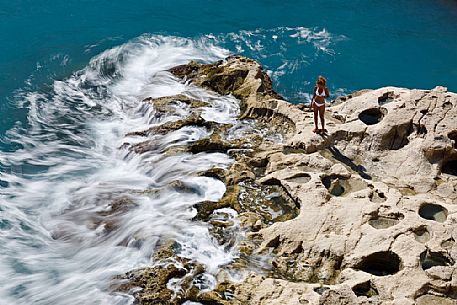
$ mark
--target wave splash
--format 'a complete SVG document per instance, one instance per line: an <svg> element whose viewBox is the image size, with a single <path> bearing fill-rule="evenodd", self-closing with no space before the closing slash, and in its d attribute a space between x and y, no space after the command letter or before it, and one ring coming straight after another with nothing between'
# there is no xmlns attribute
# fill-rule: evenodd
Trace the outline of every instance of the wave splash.
<svg viewBox="0 0 457 305"><path fill-rule="evenodd" d="M224 183L211 178L194 176L196 172L216 167L228 167L232 162L229 156L221 153L180 154L170 155L163 153L171 147L187 144L210 135L205 128L188 127L162 135L153 135L148 138L158 144L154 150L138 155L125 148L124 143L134 144L143 140L128 134L182 118L190 114L191 110L186 104L176 104L176 111L165 116L157 116L153 107L141 100L147 97L152 98L182 94L208 103L201 115L207 121L234 124L232 136L236 137L255 126L242 125L236 119L239 114L238 101L231 96L221 97L177 80L166 69L194 60L210 62L229 56L225 43L228 39L238 49L246 47L256 54L247 54L255 58L274 53L266 52L260 39L270 38L277 42L286 36L300 44L305 43L330 56L330 35L324 30L315 32L302 28L281 28L271 30L244 31L216 37L210 35L196 40L173 37L144 35L132 41L104 52L92 59L87 67L64 80L54 81L51 87L36 91L23 92L18 97L18 103L28 109L28 127L17 126L9 131L7 140L21 148L13 152L5 152L0 157L1 174L0 181L5 187L0 190L0 239L3 245L0 255L0 298L10 304L129 304L133 302L132 296L109 293L111 278L133 269L151 265L151 256L155 248L161 241L172 238L180 244L181 256L195 260L205 265L207 270L205 287L211 287L218 269L232 261L238 254L234 246L224 250L214 242L205 224L190 221L196 215L192 207L196 203L207 200L219 200L225 192ZM193 192L180 192L169 186L178 181L192 186ZM270 74L279 78L290 63L279 57L281 64ZM129 208L118 212L115 208L117 203L127 204ZM150 189L160 190L160 196L148 196ZM108 222L101 220L101 215L116 215ZM277 46L284 51L289 45L282 40ZM251 44L247 37L255 37ZM231 215L235 211L223 211Z"/></svg>
<svg viewBox="0 0 457 305"><path fill-rule="evenodd" d="M195 59L208 62L227 57L228 51L206 43L173 37L143 36L136 40L107 51L92 59L86 68L73 74L69 79L55 82L48 92L30 92L23 96L24 105L28 108L28 129L15 128L9 131L9 139L22 147L13 153L3 153L0 160L3 170L1 178L6 187L1 190L2 232L3 249L0 254L0 264L4 271L0 276L0 296L11 304L123 304L133 302L129 296L108 294L108 286L113 276L148 264L155 245L164 238L174 238L181 243L187 257L204 262L213 269L232 260L233 253L223 251L213 243L204 225L189 220L195 215L191 205L201 201L220 199L225 191L224 183L210 178L193 176L192 174L215 166L226 167L232 162L228 156L220 153L191 155L185 154L166 156L163 151L172 146L183 145L207 136L209 131L191 127L153 138L160 144L157 150L138 155L121 146L126 142L133 143L137 138L126 136L128 132L145 129L188 115L189 109L184 108L172 116L155 117L153 107L141 101L146 97L156 97L180 94L196 97L209 103L204 112L205 119L219 122L234 121L239 114L238 102L234 98L216 96L176 80L166 69ZM135 205L117 216L114 224L99 222L100 216L110 212L119 199ZM180 193L167 186L177 180L196 187L193 193ZM160 198L149 197L143 190L160 189ZM196 240L200 249L195 249Z"/></svg>

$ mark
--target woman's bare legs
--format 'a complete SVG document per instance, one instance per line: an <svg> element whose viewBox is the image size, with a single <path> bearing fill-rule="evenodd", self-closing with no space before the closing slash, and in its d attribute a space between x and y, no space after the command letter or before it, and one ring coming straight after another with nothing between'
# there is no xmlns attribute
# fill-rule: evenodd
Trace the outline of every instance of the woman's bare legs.
<svg viewBox="0 0 457 305"><path fill-rule="evenodd" d="M326 131L325 128L325 119L324 115L325 111L325 105L323 106L318 108L319 115L321 123L323 133L324 132ZM315 118L315 124L317 127L317 121Z"/></svg>
<svg viewBox="0 0 457 305"><path fill-rule="evenodd" d="M315 129L314 127L313 131L315 134L318 130L318 110L320 108L315 105L313 105L314 117L314 123Z"/></svg>

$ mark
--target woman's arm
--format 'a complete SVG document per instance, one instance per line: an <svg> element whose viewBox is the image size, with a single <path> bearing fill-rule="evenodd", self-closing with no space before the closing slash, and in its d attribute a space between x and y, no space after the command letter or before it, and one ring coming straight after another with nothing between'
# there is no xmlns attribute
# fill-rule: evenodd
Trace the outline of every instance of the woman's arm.
<svg viewBox="0 0 457 305"><path fill-rule="evenodd" d="M325 94L326 92L325 98L329 98L330 96L328 88L325 88Z"/></svg>
<svg viewBox="0 0 457 305"><path fill-rule="evenodd" d="M309 106L310 110L312 107L313 102L316 96L316 87L317 89L316 85L313 90L313 96Z"/></svg>

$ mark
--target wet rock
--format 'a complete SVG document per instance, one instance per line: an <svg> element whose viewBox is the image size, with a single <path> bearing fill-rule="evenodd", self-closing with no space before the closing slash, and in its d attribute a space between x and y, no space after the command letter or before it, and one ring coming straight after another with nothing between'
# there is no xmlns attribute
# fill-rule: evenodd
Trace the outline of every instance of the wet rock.
<svg viewBox="0 0 457 305"><path fill-rule="evenodd" d="M247 238L239 242L240 257L230 264L231 271L251 266L253 270L262 270L262 275L253 272L237 284L218 278L218 286L211 292L200 292L195 285L185 284L188 293L181 300L199 301L203 304L311 304L405 304L442 302L454 301L455 279L451 270L455 265L455 246L452 241L456 209L453 204L457 182L455 175L457 115L457 95L442 89L418 90L390 87L361 91L338 99L326 110L328 134L322 135L314 134L312 116L301 108L288 103L273 91L270 80L258 63L240 56L234 56L211 64L190 63L170 70L175 76L220 94L231 94L241 100L241 122L246 124L252 119L266 130L251 138L246 134L246 141L234 142L225 138L231 127L223 128L200 121L198 110L188 122L183 121L151 131L157 133L193 125L205 128L212 135L178 152L225 152L234 158L234 164L228 169L213 169L201 174L219 179L226 184L226 194L217 202L198 203L196 220L208 222L211 232L221 245L232 244L228 231L235 227L234 222L221 216L220 209L226 208L236 210L240 221L240 230L245 230ZM282 141L267 141L267 135L281 133ZM169 101L171 106L178 102L197 109L202 106L182 101ZM191 274L198 280L201 273ZM262 265L268 259L272 266Z"/></svg>
<svg viewBox="0 0 457 305"><path fill-rule="evenodd" d="M130 293L135 297L136 304L150 305L154 304L175 305L182 304L186 301L200 302L204 304L226 305L231 304L224 299L223 295L228 289L233 289L230 283L220 283L213 292L201 291L201 282L200 280L203 276L204 266L188 259L176 256L175 251L176 245L173 241L169 241L160 246L154 255L155 266L131 271L124 275L115 278L111 287L115 291ZM176 280L179 284L179 289L172 292L170 283Z"/></svg>
<svg viewBox="0 0 457 305"><path fill-rule="evenodd" d="M173 114L177 113L180 108L184 105L190 108L193 112L202 107L208 106L208 102L203 101L194 99L182 94L177 94L179 95L163 97L155 98L149 97L144 99L143 102L152 105L155 111L154 116L156 118L160 118L166 115Z"/></svg>
<svg viewBox="0 0 457 305"><path fill-rule="evenodd" d="M240 208L237 199L239 195L240 191L239 187L232 185L228 185L225 193L222 199L216 202L214 201L207 201L201 202L193 206L197 209L197 214L194 218L194 220L207 220L214 210L225 208L232 208L236 210L236 211L240 211Z"/></svg>
<svg viewBox="0 0 457 305"><path fill-rule="evenodd" d="M196 126L201 127L210 128L215 124L210 122L205 121L198 113L193 113L188 116L182 119L165 123L151 128L145 131L130 133L126 135L130 136L133 135L142 136L146 136L149 134L166 134L172 131L180 129L186 126Z"/></svg>
<svg viewBox="0 0 457 305"><path fill-rule="evenodd" d="M107 216L118 215L124 213L128 210L132 208L136 205L132 199L130 197L126 196L122 196L112 200L110 206L109 204L109 209L102 211L101 211L97 213L101 216Z"/></svg>
<svg viewBox="0 0 457 305"><path fill-rule="evenodd" d="M178 66L168 70L176 76L192 82L194 84L211 90L223 95L231 94L240 100L241 114L240 118L253 118L260 119L267 118L270 124L270 127L275 126L288 132L294 131L295 127L291 118L281 109L288 110L285 103L280 105L283 107L278 107L277 99L283 102L283 98L272 89L272 83L269 77L258 63L250 59L236 55L217 62L212 64L200 64L193 61L186 65Z"/></svg>
<svg viewBox="0 0 457 305"><path fill-rule="evenodd" d="M93 228L96 228L103 225L104 232L108 233L118 228L118 217L125 213L129 210L135 207L136 205L130 197L126 196L122 196L111 201L111 203L108 208L102 211L96 212L97 215L92 217Z"/></svg>
<svg viewBox="0 0 457 305"><path fill-rule="evenodd" d="M187 148L188 151L195 154L202 152L219 152L226 153L232 149L239 149L247 142L242 139L238 139L230 141L226 141L222 139L221 135L217 133L213 133L209 138L205 138L197 141L188 145Z"/></svg>
<svg viewBox="0 0 457 305"><path fill-rule="evenodd" d="M223 95L232 94L243 102L253 95L257 98L257 93L264 99L270 98L283 99L272 88L272 84L271 80L258 63L250 59L236 55L228 58L223 61L219 61L213 64L200 64L194 61L186 65L183 65L172 68L169 71L176 76L189 80L196 85L204 87ZM242 103L242 110L244 108Z"/></svg>
<svg viewBox="0 0 457 305"><path fill-rule="evenodd" d="M171 241L165 243L158 249L154 255L155 261L163 261L163 264L158 264L154 267L134 270L116 278L112 286L112 290L133 294L138 304L180 304L181 297L174 297L174 292L167 288L169 281L175 278L182 278L194 270L196 266L190 260L175 257L174 251L175 243ZM186 283L187 286L191 285L191 277ZM202 272L201 266L196 273Z"/></svg>
<svg viewBox="0 0 457 305"><path fill-rule="evenodd" d="M184 268L177 268L174 264L170 264L161 268L148 268L144 270L132 271L127 274L124 279L128 281L128 283L120 285L116 290L123 292L132 292L138 304L177 304L177 302L172 302L173 292L166 288L168 282L175 277L182 277L186 275L188 271ZM133 292L140 288L141 292Z"/></svg>

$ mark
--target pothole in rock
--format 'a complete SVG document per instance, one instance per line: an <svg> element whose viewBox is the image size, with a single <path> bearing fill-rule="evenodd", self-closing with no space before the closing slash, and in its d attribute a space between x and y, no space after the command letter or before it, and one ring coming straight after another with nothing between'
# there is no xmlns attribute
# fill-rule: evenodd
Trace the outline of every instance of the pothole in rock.
<svg viewBox="0 0 457 305"><path fill-rule="evenodd" d="M291 182L303 184L308 182L311 180L311 176L309 174L305 173L300 173L295 175L294 175L285 179L286 181Z"/></svg>
<svg viewBox="0 0 457 305"><path fill-rule="evenodd" d="M370 195L370 199L372 202L379 203L385 202L387 199L384 193L377 190L376 190Z"/></svg>
<svg viewBox="0 0 457 305"><path fill-rule="evenodd" d="M448 213L447 209L440 205L436 204L430 204L426 203L428 204L423 204L419 209L419 215L423 218L429 220L433 220L441 223L446 221Z"/></svg>
<svg viewBox="0 0 457 305"><path fill-rule="evenodd" d="M397 273L401 268L401 261L399 257L396 253L389 251L382 251L373 253L362 259L354 268L378 276L382 276L391 275Z"/></svg>
<svg viewBox="0 0 457 305"><path fill-rule="evenodd" d="M328 190L331 195L338 196L342 196L347 194L351 192L355 192L363 189L367 187L367 184L363 181L359 179L350 179L343 177L335 175L330 175L322 178L322 182Z"/></svg>
<svg viewBox="0 0 457 305"><path fill-rule="evenodd" d="M393 91L391 91L383 94L382 96L378 97L378 103L379 105L383 105L393 101L395 99L395 95Z"/></svg>
<svg viewBox="0 0 457 305"><path fill-rule="evenodd" d="M448 160L450 161L445 161L441 167L441 171L442 173L454 176L457 176L457 160Z"/></svg>
<svg viewBox="0 0 457 305"><path fill-rule="evenodd" d="M360 296L365 296L369 298L373 296L378 295L378 291L371 281L367 281L356 285L352 288L353 292L359 297Z"/></svg>
<svg viewBox="0 0 457 305"><path fill-rule="evenodd" d="M322 295L325 291L331 289L328 287L323 286L321 287L317 287L312 290L314 291L320 295Z"/></svg>
<svg viewBox="0 0 457 305"><path fill-rule="evenodd" d="M346 191L347 185L347 178L340 177L331 175L333 176L327 176L322 179L324 186L328 189L329 193L335 196L339 196L343 195Z"/></svg>
<svg viewBox="0 0 457 305"><path fill-rule="evenodd" d="M256 213L263 221L262 222L268 225L278 221L284 221L292 219L298 215L299 209L297 205L283 189L283 187L279 185L260 185L251 180L246 180L239 183L240 193L238 199L242 211L248 211Z"/></svg>
<svg viewBox="0 0 457 305"><path fill-rule="evenodd" d="M268 162L268 158L261 158L259 159L253 159L249 161L249 166L251 167L252 171L255 175L257 178L265 176L266 169L269 161Z"/></svg>
<svg viewBox="0 0 457 305"><path fill-rule="evenodd" d="M395 225L399 223L399 221L404 219L404 215L400 213L396 214L386 215L385 216L381 215L374 215L368 222L371 226L377 229L385 229Z"/></svg>
<svg viewBox="0 0 457 305"><path fill-rule="evenodd" d="M265 175L266 170L266 166L261 166L259 167L252 167L252 171L257 178L262 177L266 176Z"/></svg>
<svg viewBox="0 0 457 305"><path fill-rule="evenodd" d="M430 239L430 233L427 228L426 226L421 226L413 230L414 236L417 242L425 243L429 241Z"/></svg>
<svg viewBox="0 0 457 305"><path fill-rule="evenodd" d="M440 252L434 252L427 250L420 254L420 261L422 269L425 270L435 266L450 266L454 264L454 261L447 254Z"/></svg>
<svg viewBox="0 0 457 305"><path fill-rule="evenodd" d="M449 139L453 141L453 145L454 149L457 149L457 130L452 130L454 131L449 132L447 136L448 136Z"/></svg>
<svg viewBox="0 0 457 305"><path fill-rule="evenodd" d="M314 253L310 255L301 255L294 250L292 253L288 254L277 255L272 262L272 269L268 276L274 278L283 279L289 281L296 282L317 283L327 285L332 285L336 284L340 274L343 257L330 252ZM282 246L285 241L280 242L278 237L270 242L270 245L276 246L281 243ZM302 253L304 249L300 247Z"/></svg>
<svg viewBox="0 0 457 305"><path fill-rule="evenodd" d="M443 241L441 244L441 248L442 247L445 249L450 249L454 246L455 242L455 241L452 237L448 239Z"/></svg>
<svg viewBox="0 0 457 305"><path fill-rule="evenodd" d="M387 113L387 110L384 108L370 108L361 112L358 117L364 124L369 125L373 125L378 123L381 122L384 117Z"/></svg>

